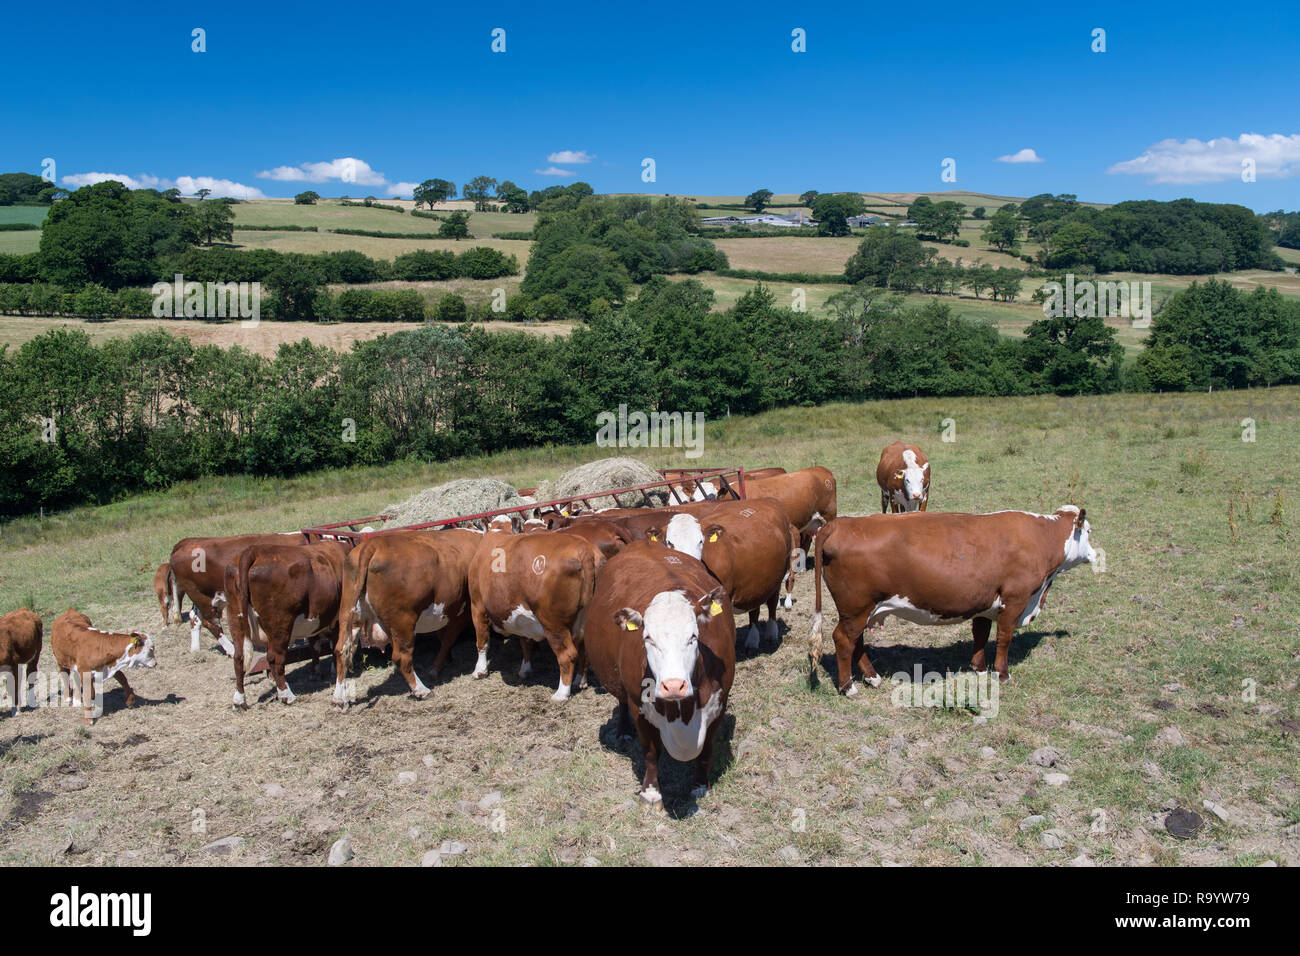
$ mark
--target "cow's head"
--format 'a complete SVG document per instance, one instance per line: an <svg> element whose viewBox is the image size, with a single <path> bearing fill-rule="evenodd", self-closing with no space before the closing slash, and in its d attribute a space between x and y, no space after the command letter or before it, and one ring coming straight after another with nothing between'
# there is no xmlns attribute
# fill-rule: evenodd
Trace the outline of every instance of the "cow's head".
<svg viewBox="0 0 1300 956"><path fill-rule="evenodd" d="M632 631L641 631L647 661L654 683L654 699L665 701L679 701L693 695L695 690L692 677L698 660L699 629L712 617L724 612L725 591L719 586L693 601L681 590L659 592L647 605L644 615L629 607L617 611L614 616L617 627Z"/></svg>
<svg viewBox="0 0 1300 956"><path fill-rule="evenodd" d="M133 667L142 667L151 668L156 667L157 663L154 645L150 636L139 631L130 631L131 640L118 660L118 668Z"/></svg>
<svg viewBox="0 0 1300 956"><path fill-rule="evenodd" d="M1071 529L1064 545L1064 559L1060 570L1065 570L1086 562L1091 564L1097 557L1090 541L1091 526L1086 517L1086 511L1069 504L1058 509L1056 516L1061 520L1071 522Z"/></svg>
<svg viewBox="0 0 1300 956"><path fill-rule="evenodd" d="M925 498L926 488L926 479L930 462L918 465L915 453L910 449L903 451L904 467L895 474L895 479L900 482L904 494L906 510L915 510Z"/></svg>
<svg viewBox="0 0 1300 956"><path fill-rule="evenodd" d="M671 549L688 554L697 559L702 557L705 534L697 518L688 514L677 514L670 519L662 533L662 539ZM660 536L652 533L652 539Z"/></svg>

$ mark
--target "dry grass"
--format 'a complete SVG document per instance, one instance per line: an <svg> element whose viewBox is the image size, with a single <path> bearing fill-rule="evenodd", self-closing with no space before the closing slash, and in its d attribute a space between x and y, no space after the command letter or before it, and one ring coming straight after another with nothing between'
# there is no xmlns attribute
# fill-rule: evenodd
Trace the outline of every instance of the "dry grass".
<svg viewBox="0 0 1300 956"><path fill-rule="evenodd" d="M1300 864L1300 790L1296 731L1300 617L1292 505L1300 494L1300 388L1204 395L910 401L789 410L708 424L706 463L829 465L838 475L842 513L875 510L875 451L896 437L920 442L934 463L933 507L944 510L1049 509L1074 498L1087 507L1107 571L1073 570L1055 584L1043 616L1017 637L998 715L979 726L963 711L894 707L888 683L849 699L806 685L805 646L812 600L810 575L800 576L795 610L781 613L782 642L740 662L711 792L697 803L685 799L686 771L674 764L666 775L667 810L644 810L635 803L637 760L600 742L614 709L609 695L585 690L561 707L550 703L555 662L539 652L535 680L517 681L518 648L494 639L489 679L472 681L473 642L462 639L429 701L413 702L383 660L357 677L358 704L345 716L331 712L328 686L293 664L294 707L275 704L264 677L250 684L251 710L232 714L230 662L211 648L190 656L186 631L175 626L159 635L160 667L132 678L142 703L130 712L110 690L105 718L86 735L74 713L43 710L0 719L0 863L322 864L331 841L350 832L359 864L412 864L446 838L469 844L456 863L757 863L800 862L1058 864L1080 856L1104 864ZM152 568L181 535L286 529L372 511L416 488L460 474L494 475L524 485L605 453L593 447L529 451L439 466L400 465L278 482L215 480L128 502L10 526L0 536L0 612L30 600L47 616L75 603L102 626L160 628L150 588ZM966 628L921 628L892 621L871 642L880 672L959 669L971 655ZM1184 844L1162 831L1158 816L1170 801L1203 813L1208 831ZM1044 745L1060 750L1068 784L1051 788L1027 756ZM234 858L203 852L203 845L231 834L245 839ZM1066 847L1047 850L1038 837L1044 826L1063 831ZM945 417L956 419L956 443L939 442L936 431ZM691 464L669 450L643 454L658 465ZM423 641L415 662L427 681L434 648ZM1257 420L1257 442L1240 441L1242 417ZM1200 808L1204 799L1228 808L1228 823ZM1286 506L1280 524L1269 523L1277 488ZM1185 742L1166 744L1156 733L1172 725ZM1105 832L1091 832L1094 809L1106 811ZM1226 529L1227 502L1235 502L1235 538ZM1047 822L1022 831L1021 821L1037 812ZM72 776L87 788L65 791Z"/></svg>

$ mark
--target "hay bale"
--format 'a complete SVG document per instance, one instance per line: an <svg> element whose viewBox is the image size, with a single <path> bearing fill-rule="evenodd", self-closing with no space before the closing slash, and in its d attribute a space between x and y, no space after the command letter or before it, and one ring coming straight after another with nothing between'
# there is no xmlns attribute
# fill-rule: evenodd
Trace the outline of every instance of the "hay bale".
<svg viewBox="0 0 1300 956"><path fill-rule="evenodd" d="M383 527L390 528L429 522L468 514L472 514L525 504L519 497L514 487L500 480L489 478L468 478L456 480L418 492L400 504L390 505L385 511L389 518Z"/></svg>
<svg viewBox="0 0 1300 956"><path fill-rule="evenodd" d="M660 481L661 477L656 470L635 458L617 457L589 462L561 475L556 481L539 483L535 497L539 501L582 495L609 489ZM647 492L630 492L615 496L600 496L589 499L593 508L659 506L667 501L667 493L662 489L652 489Z"/></svg>

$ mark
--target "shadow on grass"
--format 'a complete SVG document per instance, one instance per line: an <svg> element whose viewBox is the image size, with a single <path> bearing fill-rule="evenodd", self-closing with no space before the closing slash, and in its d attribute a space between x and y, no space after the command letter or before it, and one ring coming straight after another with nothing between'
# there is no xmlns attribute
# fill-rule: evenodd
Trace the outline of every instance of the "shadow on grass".
<svg viewBox="0 0 1300 956"><path fill-rule="evenodd" d="M901 643L886 644L879 643L882 632L877 631L874 643L868 631L866 646L867 655L882 680L888 681L898 672L912 679L918 666L922 673L954 673L970 670L970 661L973 654L973 642L965 629L965 639L940 647L923 646L919 647ZM1019 631L1014 635L1008 654L1008 669L1014 673L1015 666L1027 658L1046 637L1068 637L1069 631L1058 629L1054 631ZM819 658L818 678L835 683L837 672L837 660L833 647ZM991 669L995 652L995 640L991 637L986 648L986 659ZM855 666L854 679L861 679L861 675Z"/></svg>

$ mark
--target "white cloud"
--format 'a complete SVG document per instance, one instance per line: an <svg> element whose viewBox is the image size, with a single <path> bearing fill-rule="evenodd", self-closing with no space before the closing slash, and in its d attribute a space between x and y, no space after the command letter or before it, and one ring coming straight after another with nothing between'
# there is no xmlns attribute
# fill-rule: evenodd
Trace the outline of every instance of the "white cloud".
<svg viewBox="0 0 1300 956"><path fill-rule="evenodd" d="M1247 133L1236 138L1222 137L1207 141L1166 139L1152 145L1135 158L1114 164L1106 172L1113 174L1147 175L1151 183L1190 184L1233 180L1241 177L1243 159L1254 159L1256 178L1287 178L1300 174L1300 134L1285 135L1279 134L1266 135Z"/></svg>
<svg viewBox="0 0 1300 956"><path fill-rule="evenodd" d="M175 187L185 195L192 195L202 188L210 189L213 198L257 199L266 197L259 189L230 180L204 176L195 177L185 176L169 179L146 174L136 176L115 173L89 172L64 176L62 180L65 185L80 187L107 181L119 181L130 189L156 189L162 191Z"/></svg>
<svg viewBox="0 0 1300 956"><path fill-rule="evenodd" d="M299 182L322 183L336 180L342 183L382 187L389 184L384 174L376 171L365 161L354 157L344 157L325 162L313 162L303 163L298 166L282 166L258 172L256 177L285 182Z"/></svg>
<svg viewBox="0 0 1300 956"><path fill-rule="evenodd" d="M1037 155L1035 150L1031 148L1024 148L1015 153L998 157L996 161L1007 163L1040 163L1045 161Z"/></svg>
<svg viewBox="0 0 1300 956"><path fill-rule="evenodd" d="M553 166L543 169L534 169L535 175L564 177L576 175L574 171L564 169Z"/></svg>
<svg viewBox="0 0 1300 956"><path fill-rule="evenodd" d="M388 183L384 188L384 195L388 197L399 196L403 198L410 198L414 190L419 184L411 182Z"/></svg>
<svg viewBox="0 0 1300 956"><path fill-rule="evenodd" d="M548 155L547 161L551 163L574 164L585 164L591 162L594 157L584 151L562 150Z"/></svg>

